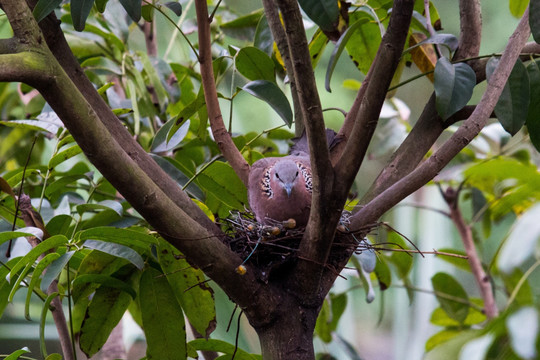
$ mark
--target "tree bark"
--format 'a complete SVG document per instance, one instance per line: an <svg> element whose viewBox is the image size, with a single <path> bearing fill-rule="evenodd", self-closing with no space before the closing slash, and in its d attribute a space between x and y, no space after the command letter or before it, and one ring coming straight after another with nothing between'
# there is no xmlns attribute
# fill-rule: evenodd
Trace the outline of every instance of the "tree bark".
<svg viewBox="0 0 540 360"><path fill-rule="evenodd" d="M315 359L313 343L313 334L318 313L319 308L306 308L294 303L282 304L281 309L281 314L270 325L260 328L255 329L259 337L263 359L266 360L311 360Z"/></svg>

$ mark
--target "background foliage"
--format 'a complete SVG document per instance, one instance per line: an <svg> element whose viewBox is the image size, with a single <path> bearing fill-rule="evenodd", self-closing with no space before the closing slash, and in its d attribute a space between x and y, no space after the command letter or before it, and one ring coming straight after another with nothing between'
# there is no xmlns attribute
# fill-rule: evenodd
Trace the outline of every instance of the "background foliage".
<svg viewBox="0 0 540 360"><path fill-rule="evenodd" d="M33 249L21 249L24 238L15 242L12 258L3 257L0 272L0 313L6 313L14 302L22 305L16 314L40 325L40 348L25 356L59 358L47 350L44 334L49 303L55 295L68 302L70 331L78 337L81 350L89 357L97 353L127 311L144 331L148 358L169 359L196 357L198 351L218 351L224 359L260 359L247 339L238 349L233 336L216 330L216 307L229 315L232 306L208 284L202 271L192 267L177 250L161 239L84 157L68 131L38 93L26 85L1 82L0 205L0 241L4 250L12 239L35 235L43 241ZM430 273L431 290L415 285L415 266L424 260L409 240L416 241L388 217L389 227L382 226L368 237L376 251L364 251L352 259L346 285L339 283L325 301L315 330L321 358L364 358L366 353L339 330L347 319L340 319L347 308L361 307L355 288L364 288L366 300L378 302L380 321L386 324L396 317L385 300L385 290L406 288L409 301L414 304L419 291L429 291L439 302L429 317L436 330L425 344L426 359L534 359L538 353L539 287L535 270L540 264L538 248L540 181L537 152L540 147L540 69L534 54L517 62L496 108L496 120L435 180L440 189L459 189L458 206L470 226L484 267L492 278L500 314L489 322L481 311L483 304L458 241L443 249L438 244L426 243L425 257L437 245L437 252L458 255L437 257L449 264L443 271ZM39 1L33 13L38 20L54 10L61 19L72 50L97 89L135 138L212 219L221 221L248 204L245 187L228 164L224 163L208 130L208 119L198 71L193 1L164 3L142 1ZM235 143L250 164L263 157L283 154L294 134L288 129L293 119L282 61L273 44L259 3L228 0L215 6L213 34L214 68L223 109L228 109ZM387 25L392 1L371 0L352 4L346 20L340 1L300 1L309 28L312 63L325 87L347 101L369 68ZM458 39L446 31L445 11L436 2L430 6L431 24L426 24L422 1L417 1L408 44L392 86L419 91L427 84L436 91L438 113L445 120L469 103L478 87L472 69L463 62L450 62ZM361 174L375 173L410 129L409 106L415 114L416 105L399 101L400 93L391 92L382 115L384 119L369 153L373 159ZM33 227L14 217L16 191L22 187L43 219L36 218ZM520 17L528 6L526 1L502 1L501 11ZM489 54L486 70L488 82L498 54ZM329 124L339 124L342 115L337 111L327 111ZM360 175L353 191L362 193L369 182ZM2 35L9 37L9 25L4 16L0 21ZM145 43L153 31L158 51ZM58 280L58 293L47 295L47 288ZM424 75L407 86L403 83L414 74ZM336 39L334 32L348 23L348 29ZM282 122L265 123L263 113ZM343 106L329 97L324 106ZM429 55L434 44L441 57ZM415 39L425 39L422 47L415 44ZM431 192L430 202L439 195Z"/></svg>

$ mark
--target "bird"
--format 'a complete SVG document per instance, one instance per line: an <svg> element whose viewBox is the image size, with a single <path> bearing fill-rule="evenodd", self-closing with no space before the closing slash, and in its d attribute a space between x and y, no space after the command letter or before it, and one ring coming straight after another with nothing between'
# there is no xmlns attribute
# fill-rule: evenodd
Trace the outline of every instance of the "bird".
<svg viewBox="0 0 540 360"><path fill-rule="evenodd" d="M313 189L311 169L307 138L305 132L300 138L294 139L295 144L291 148L290 154L283 157L270 157L261 159L255 162L251 167L248 182L248 201L257 221L263 224L268 224L274 221L282 222L293 219L296 227L303 227L308 223ZM336 132L328 129L327 134L328 145L335 145Z"/></svg>

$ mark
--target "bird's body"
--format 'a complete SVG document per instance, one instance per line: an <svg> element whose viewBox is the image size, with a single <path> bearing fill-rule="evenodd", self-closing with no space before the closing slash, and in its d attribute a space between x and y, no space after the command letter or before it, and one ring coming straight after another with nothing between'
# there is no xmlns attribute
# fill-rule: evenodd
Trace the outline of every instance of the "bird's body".
<svg viewBox="0 0 540 360"><path fill-rule="evenodd" d="M285 221L291 218L295 220L297 226L305 226L308 220L311 203L312 188L310 163L308 156L287 156L280 158L272 157L259 160L253 164L249 177L248 194L250 205L258 222L267 223L269 219L277 221Z"/></svg>

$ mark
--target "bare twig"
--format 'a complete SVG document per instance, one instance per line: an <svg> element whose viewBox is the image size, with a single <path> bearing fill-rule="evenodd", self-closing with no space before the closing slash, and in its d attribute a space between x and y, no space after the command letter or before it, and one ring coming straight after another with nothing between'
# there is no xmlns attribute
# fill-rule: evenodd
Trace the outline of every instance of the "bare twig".
<svg viewBox="0 0 540 360"><path fill-rule="evenodd" d="M488 319L491 319L497 317L498 311L495 301L494 295L489 276L485 272L478 254L475 247L471 228L465 221L458 206L459 192L450 187L442 194L450 209L451 218L459 233L465 249L470 267L479 288L484 304L485 313Z"/></svg>
<svg viewBox="0 0 540 360"><path fill-rule="evenodd" d="M218 100L217 92L215 83L212 63L210 22L206 0L196 0L195 4L198 24L199 52L200 68L206 103L210 124L214 138L223 155L228 162L245 185L247 186L249 174L249 165L238 150L224 124Z"/></svg>

